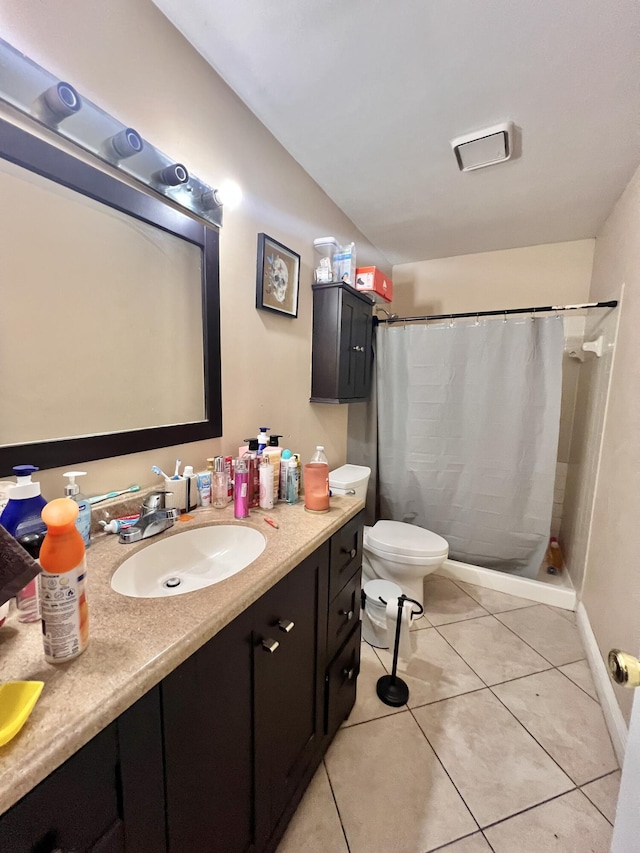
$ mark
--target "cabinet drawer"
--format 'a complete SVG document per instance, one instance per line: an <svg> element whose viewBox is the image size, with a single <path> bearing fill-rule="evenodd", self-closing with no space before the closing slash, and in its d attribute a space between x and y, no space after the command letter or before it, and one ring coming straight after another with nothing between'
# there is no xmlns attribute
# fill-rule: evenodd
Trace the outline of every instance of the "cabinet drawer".
<svg viewBox="0 0 640 853"><path fill-rule="evenodd" d="M344 586L329 605L327 636L327 660L331 660L342 644L346 640L353 628L359 622L361 603L361 577L359 568L351 579Z"/></svg>
<svg viewBox="0 0 640 853"><path fill-rule="evenodd" d="M362 560L363 527L364 511L353 518L331 538L329 594L329 600L332 601L344 586L361 566Z"/></svg>
<svg viewBox="0 0 640 853"><path fill-rule="evenodd" d="M361 623L358 623L351 637L345 644L329 667L326 676L325 709L325 732L329 737L333 736L341 724L348 716L355 702L356 696L356 684L360 666Z"/></svg>

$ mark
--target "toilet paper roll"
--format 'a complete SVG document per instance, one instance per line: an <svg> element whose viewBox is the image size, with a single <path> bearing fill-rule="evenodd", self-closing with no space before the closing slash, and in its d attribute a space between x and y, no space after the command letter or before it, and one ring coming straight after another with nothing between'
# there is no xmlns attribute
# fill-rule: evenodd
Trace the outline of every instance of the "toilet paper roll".
<svg viewBox="0 0 640 853"><path fill-rule="evenodd" d="M413 653L410 629L413 620L412 613L413 603L405 599L402 610L399 649L399 658L405 660L409 660ZM395 635L398 616L398 598L390 598L386 607L387 637L389 648L392 653L395 645Z"/></svg>

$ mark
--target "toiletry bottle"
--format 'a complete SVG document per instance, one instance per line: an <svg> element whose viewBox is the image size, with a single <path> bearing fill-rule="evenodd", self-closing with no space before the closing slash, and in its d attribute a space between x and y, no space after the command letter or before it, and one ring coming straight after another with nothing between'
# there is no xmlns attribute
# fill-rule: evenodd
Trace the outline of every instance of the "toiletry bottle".
<svg viewBox="0 0 640 853"><path fill-rule="evenodd" d="M258 448L258 444L257 439L249 439L249 449L242 458L248 459L249 469L249 507L254 508L259 506L259 492L260 488L259 479L259 459L257 454Z"/></svg>
<svg viewBox="0 0 640 853"><path fill-rule="evenodd" d="M325 463L328 467L328 460L325 454L324 450L324 446L318 445L316 448L315 452L312 456L310 463Z"/></svg>
<svg viewBox="0 0 640 853"><path fill-rule="evenodd" d="M68 482L65 486L64 492L66 497L69 497L77 503L79 508L79 513L76 521L76 525L83 539L85 549L90 544L91 530L91 506L88 499L80 493L80 489L75 480L76 477L85 476L87 472L79 471L71 471L63 473L63 476L68 478Z"/></svg>
<svg viewBox="0 0 640 853"><path fill-rule="evenodd" d="M40 483L31 481L31 474L38 470L36 466L26 465L21 465L12 468L17 480L8 490L9 499L0 516L0 524L15 538L19 541L26 536L35 535L42 539L46 531L46 527L41 517L41 512L46 503L40 492ZM26 614L34 605L33 600L38 595L34 585L37 581L37 577L18 593L17 602L22 601L22 607ZM21 610L21 604L18 603L19 614ZM20 621L27 621L19 615Z"/></svg>
<svg viewBox="0 0 640 853"><path fill-rule="evenodd" d="M204 507L210 506L212 501L212 473L210 469L206 471L198 472L196 476L199 504ZM213 461L208 459L208 462Z"/></svg>
<svg viewBox="0 0 640 853"><path fill-rule="evenodd" d="M18 621L25 623L40 621L39 582L38 576L16 594L16 603L18 614ZM18 538L18 542L30 555L35 561L39 563L39 555L46 531L37 532L24 534Z"/></svg>
<svg viewBox="0 0 640 853"><path fill-rule="evenodd" d="M272 509L274 504L273 497L274 468L266 454L262 458L259 468L260 484L260 497L259 506L264 509Z"/></svg>
<svg viewBox="0 0 640 853"><path fill-rule="evenodd" d="M288 466L292 454L289 449L284 449L281 455L279 485L279 498L282 502L287 500L287 488Z"/></svg>
<svg viewBox="0 0 640 853"><path fill-rule="evenodd" d="M225 508L228 502L228 478L224 456L215 457L213 478L212 485L212 503L215 508Z"/></svg>
<svg viewBox="0 0 640 853"><path fill-rule="evenodd" d="M234 473L233 456L225 456L225 467L227 472L228 484L227 501L228 503L232 502L233 498L233 483Z"/></svg>
<svg viewBox="0 0 640 853"><path fill-rule="evenodd" d="M259 432L257 438L258 445L257 450L257 456L260 457L263 455L264 450L268 443L269 439L267 433L270 429L269 427L259 427Z"/></svg>
<svg viewBox="0 0 640 853"><path fill-rule="evenodd" d="M41 512L47 501L42 497L39 482L32 482L31 474L37 471L37 467L29 465L20 465L12 468L18 482L9 489L9 500L0 516L0 523L16 539L27 533L36 532L45 532L46 527L41 518Z"/></svg>
<svg viewBox="0 0 640 853"><path fill-rule="evenodd" d="M282 436L273 433L269 438L269 443L263 452L263 456L267 456L273 466L274 474L274 479L273 496L274 504L278 502L280 490L280 470L281 456L283 448L280 447L278 441Z"/></svg>
<svg viewBox="0 0 640 853"><path fill-rule="evenodd" d="M235 460L234 471L234 517L240 519L249 517L249 465L250 459L245 455Z"/></svg>
<svg viewBox="0 0 640 853"><path fill-rule="evenodd" d="M298 501L299 479L298 461L295 455L292 455L287 464L287 487L286 502L289 504L294 504Z"/></svg>
<svg viewBox="0 0 640 853"><path fill-rule="evenodd" d="M66 497L50 501L42 511L42 519L48 528L40 552L41 574L39 578L42 619L42 628L45 658L50 663L66 662L81 654L87 646L89 625L86 591L86 562L84 541L76 526L76 519L79 511L78 504Z"/></svg>

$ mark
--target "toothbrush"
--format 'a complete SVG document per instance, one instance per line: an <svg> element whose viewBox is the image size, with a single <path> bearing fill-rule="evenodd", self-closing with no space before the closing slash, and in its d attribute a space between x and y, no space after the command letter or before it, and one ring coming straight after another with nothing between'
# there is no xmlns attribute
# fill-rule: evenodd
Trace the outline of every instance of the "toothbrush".
<svg viewBox="0 0 640 853"><path fill-rule="evenodd" d="M157 475L162 476L165 480L169 480L170 479L158 466L154 465L151 468L152 472Z"/></svg>
<svg viewBox="0 0 640 853"><path fill-rule="evenodd" d="M139 485L135 485L123 490L116 491L88 498L88 502L92 505L103 501L112 498L128 493L139 491L141 487Z"/></svg>
<svg viewBox="0 0 640 853"><path fill-rule="evenodd" d="M181 463L181 459L177 457L176 462L175 469L173 479L175 480L180 479L179 472L180 465Z"/></svg>

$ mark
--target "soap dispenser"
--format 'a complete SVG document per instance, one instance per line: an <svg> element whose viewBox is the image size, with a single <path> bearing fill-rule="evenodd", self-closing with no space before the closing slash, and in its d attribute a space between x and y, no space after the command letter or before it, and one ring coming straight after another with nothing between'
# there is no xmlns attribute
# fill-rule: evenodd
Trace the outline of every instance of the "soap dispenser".
<svg viewBox="0 0 640 853"><path fill-rule="evenodd" d="M64 472L63 476L69 478L68 482L65 486L65 496L70 498L78 504L79 512L76 521L76 526L82 537L85 547L90 544L91 530L91 506L88 499L80 493L80 489L75 480L76 477L85 476L87 472L79 471Z"/></svg>
<svg viewBox="0 0 640 853"><path fill-rule="evenodd" d="M260 457L262 456L265 448L268 444L269 438L267 433L271 429L268 427L259 427L259 432L257 438L258 445L257 452L257 456Z"/></svg>
<svg viewBox="0 0 640 853"><path fill-rule="evenodd" d="M46 526L41 518L41 512L47 502L42 496L39 482L32 482L31 475L39 470L36 466L28 465L19 465L12 468L16 478L16 484L9 489L9 500L0 516L0 524L16 539L28 533L46 532Z"/></svg>

